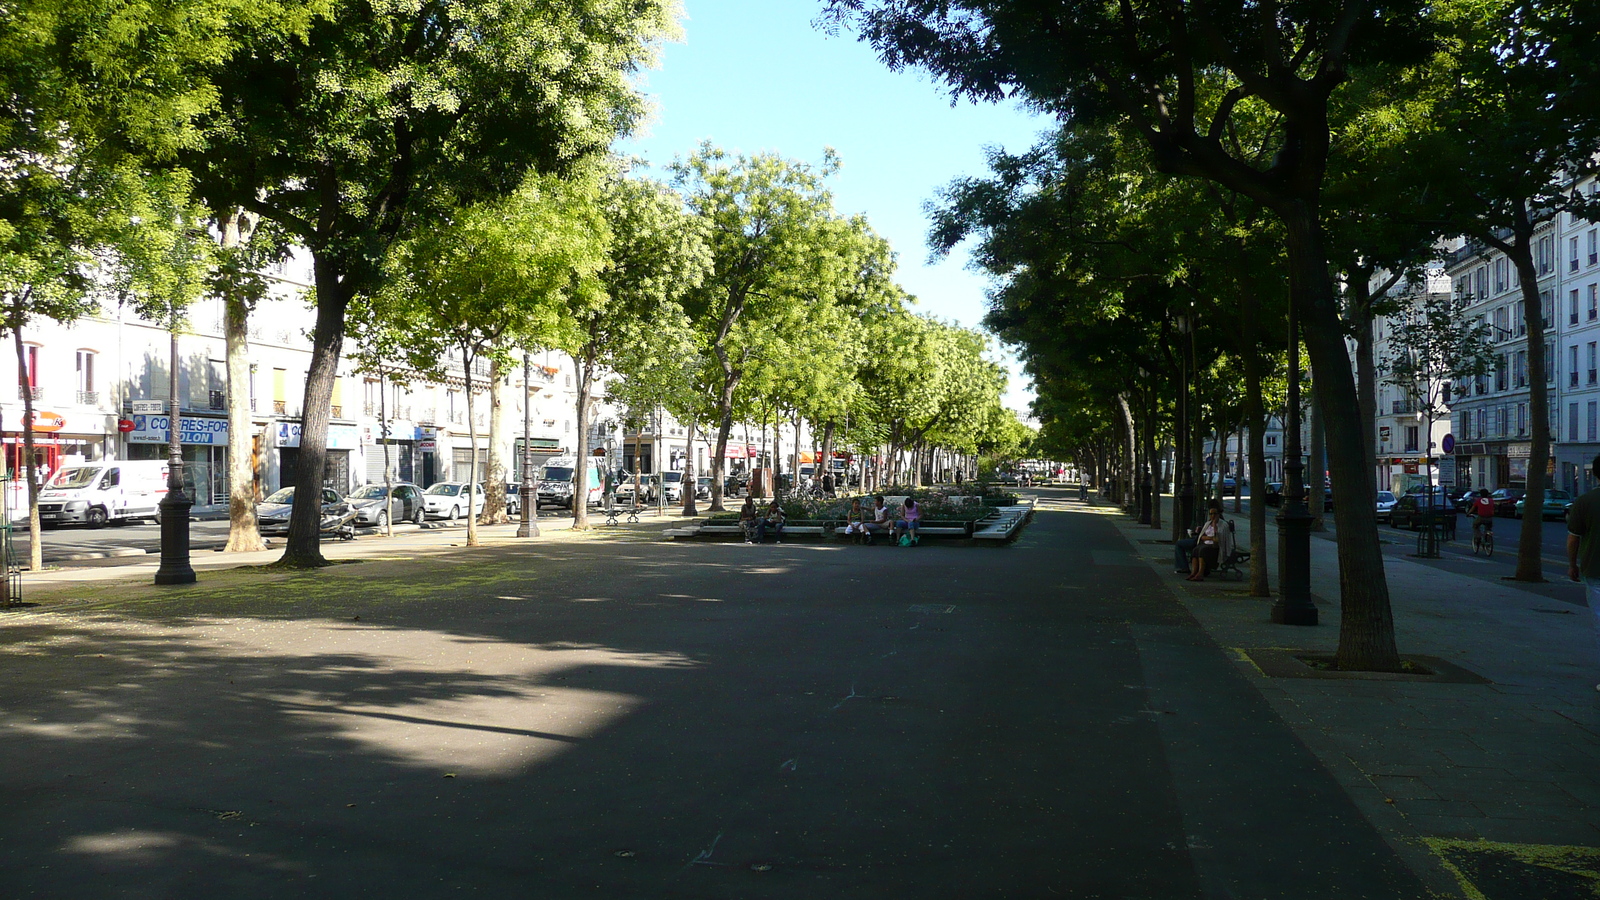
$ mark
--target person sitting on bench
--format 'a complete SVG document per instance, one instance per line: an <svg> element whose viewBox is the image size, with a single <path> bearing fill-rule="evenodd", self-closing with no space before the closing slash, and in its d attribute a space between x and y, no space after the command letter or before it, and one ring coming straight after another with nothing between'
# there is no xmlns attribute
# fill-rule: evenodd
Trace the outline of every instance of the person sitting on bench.
<svg viewBox="0 0 1600 900"><path fill-rule="evenodd" d="M1229 558L1233 551L1231 531L1222 517L1222 508L1218 501L1212 500L1208 506L1208 518L1195 535L1196 549L1190 560L1191 572L1187 580L1202 581L1208 572L1216 568L1220 561Z"/></svg>
<svg viewBox="0 0 1600 900"><path fill-rule="evenodd" d="M782 543L782 534L785 523L785 516L783 508L774 500L768 504L756 523L756 543L764 543L769 531L775 535L775 543Z"/></svg>
<svg viewBox="0 0 1600 900"><path fill-rule="evenodd" d="M891 521L884 496L880 494L874 496L874 507L870 519L864 523L864 542L868 544L873 543L873 535L891 532Z"/></svg>
<svg viewBox="0 0 1600 900"><path fill-rule="evenodd" d="M919 540L918 530L920 525L920 509L914 498L907 498L903 505L901 516L895 523L892 535L897 539L903 535L909 538L908 546L917 544Z"/></svg>

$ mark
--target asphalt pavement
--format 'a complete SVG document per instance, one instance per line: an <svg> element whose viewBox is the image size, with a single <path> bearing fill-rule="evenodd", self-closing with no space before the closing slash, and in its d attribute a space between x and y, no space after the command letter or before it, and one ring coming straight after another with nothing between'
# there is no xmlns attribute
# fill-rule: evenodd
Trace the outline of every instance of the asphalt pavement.
<svg viewBox="0 0 1600 900"><path fill-rule="evenodd" d="M1473 570L1448 571L1396 556L1387 561L1403 651L1427 655L1445 676L1357 678L1322 676L1293 655L1327 651L1337 639L1338 601L1331 540L1312 548L1322 627L1276 627L1237 582L1183 583L1160 534L1114 510L1044 488L1034 522L1011 546L688 543L659 541L660 523L516 540L506 526L487 528L478 549L425 532L328 546L337 564L311 573L259 567L277 555L208 556L193 587L151 587L148 561L123 569L60 570L28 576L28 608L0 613L1 687L0 897L458 897L467 896L710 898L1552 898L1590 896L1600 854L1600 755L1593 628L1574 588L1552 601Z"/></svg>
<svg viewBox="0 0 1600 900"><path fill-rule="evenodd" d="M98 573L90 582L59 573L34 593L39 606L4 618L3 748L0 883L6 897L374 896L701 897L1418 897L1422 884L1232 661L1104 516L1052 508L1011 547L691 544L650 541L648 530L583 534L445 550L392 541L383 556L319 571L208 570L195 587L163 591Z"/></svg>

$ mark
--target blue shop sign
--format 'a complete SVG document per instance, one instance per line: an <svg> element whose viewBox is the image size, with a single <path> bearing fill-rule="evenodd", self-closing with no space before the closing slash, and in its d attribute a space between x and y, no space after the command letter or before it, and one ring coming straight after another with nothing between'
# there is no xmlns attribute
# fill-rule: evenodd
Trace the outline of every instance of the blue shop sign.
<svg viewBox="0 0 1600 900"><path fill-rule="evenodd" d="M229 437L228 422L226 418L193 417L182 416L179 420L179 439L181 444L190 445L227 446ZM169 431L169 416L136 414L131 417L134 424L133 430L128 433L128 440L133 443L168 443L170 438Z"/></svg>

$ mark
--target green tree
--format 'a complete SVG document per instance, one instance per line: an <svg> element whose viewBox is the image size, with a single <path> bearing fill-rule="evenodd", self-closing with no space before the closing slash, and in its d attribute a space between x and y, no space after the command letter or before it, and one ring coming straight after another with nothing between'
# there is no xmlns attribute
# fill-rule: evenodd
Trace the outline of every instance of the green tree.
<svg viewBox="0 0 1600 900"><path fill-rule="evenodd" d="M624 178L619 171L605 180L599 201L608 228L609 242L603 264L593 273L590 289L568 292L561 337L555 342L573 358L576 372L578 437L574 497L584 497L591 457L589 442L592 390L602 367L644 387L634 401L645 401L644 392L671 388L675 381L673 368L657 366L657 361L671 360L687 333L679 300L703 281L711 263L703 232L704 222L688 213L681 197L665 185L642 179ZM587 528L587 503L574 502L574 528ZM692 499L692 482L685 481L685 493ZM692 447L694 418L690 418L689 442Z"/></svg>
<svg viewBox="0 0 1600 900"><path fill-rule="evenodd" d="M1352 69L1423 65L1434 47L1436 21L1422 0L1383 3L1355 0L1276 6L1266 15L1227 5L1182 7L1074 0L1044 5L1011 0L827 0L831 21L856 23L890 65L926 67L957 95L986 101L1012 96L1075 122L1109 121L1148 146L1157 169L1205 179L1262 204L1284 227L1291 294L1318 379L1314 388L1329 420L1343 590L1339 662L1348 668L1394 670L1400 665L1373 509L1369 501L1358 404L1330 274L1322 202L1336 124L1364 103L1351 89L1380 79L1350 79ZM1265 123L1271 139L1245 141Z"/></svg>
<svg viewBox="0 0 1600 900"><path fill-rule="evenodd" d="M277 226L310 251L313 261L316 313L305 398L299 485L321 484L333 384L351 302L382 287L388 251L422 224L448 219L452 210L513 194L529 172L564 172L604 149L637 121L644 108L630 77L674 30L674 6L665 0L621 4L592 0L549 5L485 0L446 4L324 4L308 0L267 21L247 21L233 30L231 52L203 72L218 101L197 123L205 144L178 157L196 176L200 195L215 209L242 208ZM321 565L316 494L297 491L284 563L297 566Z"/></svg>
<svg viewBox="0 0 1600 900"><path fill-rule="evenodd" d="M713 459L712 510L721 510L726 449L744 381L757 350L852 289L859 223L836 216L824 181L839 165L830 150L820 166L811 166L772 155L732 156L707 144L694 155L673 165L676 184L685 194L690 209L704 221L713 266L702 284L685 297L684 308L704 350L703 358L714 363L696 380L713 405L717 439Z"/></svg>
<svg viewBox="0 0 1600 900"><path fill-rule="evenodd" d="M594 179L530 176L514 194L504 200L456 209L449 219L426 226L396 246L389 261L390 275L366 312L376 327L366 328L363 338L385 354L405 359L412 369L442 382L459 363L464 381L469 437L472 445L470 485L476 478L478 455L474 397L474 372L487 357L507 357L511 345L559 341L569 295L580 291L604 263L608 234ZM468 546L477 546L477 510L472 509L469 490Z"/></svg>

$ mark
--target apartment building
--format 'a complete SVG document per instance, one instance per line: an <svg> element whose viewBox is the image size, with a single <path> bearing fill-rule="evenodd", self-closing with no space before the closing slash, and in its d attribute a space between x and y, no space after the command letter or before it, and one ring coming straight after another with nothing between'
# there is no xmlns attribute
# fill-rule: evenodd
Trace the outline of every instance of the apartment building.
<svg viewBox="0 0 1600 900"><path fill-rule="evenodd" d="M243 441L253 455L258 496L294 483L301 438L302 406L314 315L304 298L309 286L310 260L299 254L267 271L272 292L254 311L249 326L251 434L230 435L223 305L210 299L196 303L180 333L175 361L169 331L108 300L95 314L68 325L43 320L24 329L21 366L8 367L17 390L0 393L0 447L4 453L7 505L14 515L25 508L22 391L30 392L35 412L35 458L45 475L85 460L166 458L173 364L178 372L177 406L186 488L199 511L227 508L229 447ZM399 363L377 366L377 373L358 371L348 344L339 366L331 400L325 483L341 492L389 477L422 484L471 478L472 430L477 432L479 480L486 476L490 409L487 362L474 365L472 428L467 424L467 376L458 359L446 362L450 373L441 383L422 379ZM557 351L534 352L527 387L531 428L523 435L523 369L515 365L502 383L501 451L510 463L526 441L536 460L576 451L576 392L570 358ZM595 402L595 418L616 417L603 399Z"/></svg>
<svg viewBox="0 0 1600 900"><path fill-rule="evenodd" d="M1581 492L1596 484L1587 470L1600 449L1600 227L1588 220L1565 213L1541 225L1535 234L1534 261L1546 335L1546 371L1529 373L1521 286L1518 273L1502 253L1468 245L1454 252L1445 264L1461 314L1478 317L1490 327L1495 354L1491 374L1458 383L1451 409L1458 486L1480 488L1525 486L1529 466L1543 463L1555 486ZM1531 460L1531 415L1548 416L1552 443L1552 457L1539 463ZM1549 390L1549 405L1542 411L1529 409L1529 379L1543 375ZM1593 196L1596 188L1593 178L1578 184L1578 189Z"/></svg>

